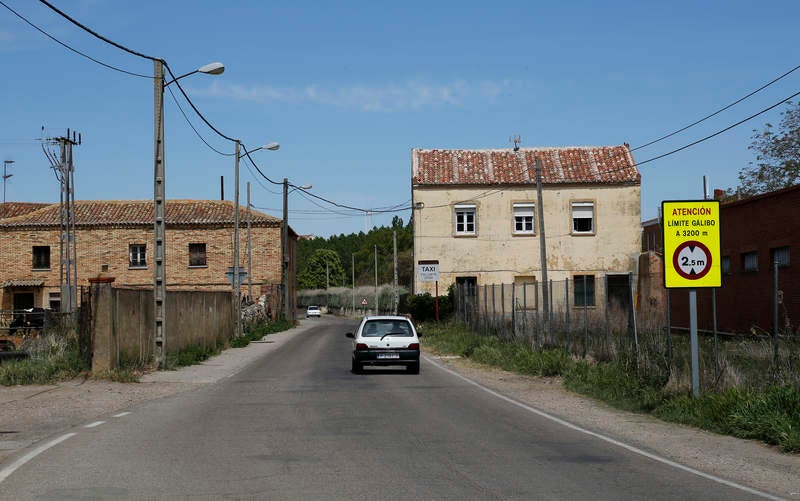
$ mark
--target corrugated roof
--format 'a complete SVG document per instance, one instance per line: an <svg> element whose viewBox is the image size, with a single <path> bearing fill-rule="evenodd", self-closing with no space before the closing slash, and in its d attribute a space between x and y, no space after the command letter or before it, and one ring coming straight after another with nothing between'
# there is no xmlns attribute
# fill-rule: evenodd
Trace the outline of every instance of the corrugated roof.
<svg viewBox="0 0 800 501"><path fill-rule="evenodd" d="M154 221L154 205L152 200L138 201L75 201L75 218L76 226L129 226L152 225ZM166 205L166 224L184 226L218 226L233 225L234 215L234 203L226 200L167 200ZM60 226L60 211L59 204L50 204L33 211L14 217L0 220L0 227ZM263 226L271 226L280 224L281 219L251 209L251 218L252 224ZM246 204L240 206L240 220L243 225L246 220Z"/></svg>
<svg viewBox="0 0 800 501"><path fill-rule="evenodd" d="M522 148L517 152L508 149L469 150L412 149L412 183L419 186L427 185L506 185L535 183L535 161L537 157L541 160L543 184L566 184L583 183L598 184L640 184L641 178L628 145L589 147L583 146Z"/></svg>
<svg viewBox="0 0 800 501"><path fill-rule="evenodd" d="M36 287L41 286L45 283L43 279L20 279L16 280L11 280L4 282L0 284L0 288L17 287Z"/></svg>

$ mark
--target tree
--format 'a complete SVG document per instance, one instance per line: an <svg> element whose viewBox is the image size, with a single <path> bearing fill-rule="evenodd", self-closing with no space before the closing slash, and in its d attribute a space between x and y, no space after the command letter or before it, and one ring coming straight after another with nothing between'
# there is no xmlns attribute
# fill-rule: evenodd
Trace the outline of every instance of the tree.
<svg viewBox="0 0 800 501"><path fill-rule="evenodd" d="M756 152L756 163L751 162L749 168L743 168L739 173L740 191L747 195L754 195L782 189L800 183L800 105L796 106L789 102L790 107L781 113L782 118L777 130L773 130L772 124L767 123L765 129L760 132L754 130L753 141L748 149Z"/></svg>
<svg viewBox="0 0 800 501"><path fill-rule="evenodd" d="M343 274L342 264L338 254L334 251L329 249L316 249L308 259L304 268L298 275L298 286L302 289L321 289L326 288L329 279L331 284L336 284L340 282L340 278Z"/></svg>

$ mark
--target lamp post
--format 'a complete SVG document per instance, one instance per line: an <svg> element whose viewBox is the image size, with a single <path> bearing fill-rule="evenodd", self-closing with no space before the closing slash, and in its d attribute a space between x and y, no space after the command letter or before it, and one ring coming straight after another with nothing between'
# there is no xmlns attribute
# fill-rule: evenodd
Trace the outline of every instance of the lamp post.
<svg viewBox="0 0 800 501"><path fill-rule="evenodd" d="M292 319L289 290L289 272L288 239L288 197L290 184L287 178L283 178L283 206L282 231L281 239L282 245L281 262L282 260L282 280L284 317L287 321ZM295 189L307 190L312 188L312 184L307 184L300 186L290 185L294 188L291 191Z"/></svg>
<svg viewBox="0 0 800 501"><path fill-rule="evenodd" d="M237 139L235 142L234 205L234 237L233 260L233 283L234 303L236 311L236 337L242 336L241 319L241 304L239 262L239 249L240 245L239 238L240 223L239 192L239 162L241 157L250 153L263 149L273 151L279 150L280 146L277 142L272 142L241 154L241 142Z"/></svg>
<svg viewBox="0 0 800 501"><path fill-rule="evenodd" d="M7 169L15 163L14 160L4 160L3 169L3 178L2 176L3 184L3 202L2 217L6 217L6 182L9 178L13 176L13 174L8 174Z"/></svg>
<svg viewBox="0 0 800 501"><path fill-rule="evenodd" d="M164 87L180 79L195 73L201 73L217 75L224 72L224 64L217 62L208 64L165 83L164 78L164 61L157 58L154 62L154 247L153 251L154 287L153 295L154 299L153 329L154 343L154 357L157 367L163 366L166 353L166 275L165 228L166 206L165 180L164 137Z"/></svg>

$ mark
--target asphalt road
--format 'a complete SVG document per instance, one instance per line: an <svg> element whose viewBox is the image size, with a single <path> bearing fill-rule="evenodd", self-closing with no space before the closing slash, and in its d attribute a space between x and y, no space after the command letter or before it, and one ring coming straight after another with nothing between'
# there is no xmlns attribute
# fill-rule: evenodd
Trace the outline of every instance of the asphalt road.
<svg viewBox="0 0 800 501"><path fill-rule="evenodd" d="M150 402L75 429L27 461L0 482L0 499L403 499L756 499L755 494L690 473L570 428L484 390L426 360L419 375L407 375L404 370L367 369L366 375L350 374L350 341L343 336L355 323L327 317L317 325L292 338L234 376L189 392Z"/></svg>

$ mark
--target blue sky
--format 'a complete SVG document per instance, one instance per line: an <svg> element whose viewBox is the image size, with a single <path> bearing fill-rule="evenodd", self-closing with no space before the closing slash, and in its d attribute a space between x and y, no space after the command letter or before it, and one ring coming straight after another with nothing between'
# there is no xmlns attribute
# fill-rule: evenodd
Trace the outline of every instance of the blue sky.
<svg viewBox="0 0 800 501"><path fill-rule="evenodd" d="M169 1L51 0L56 6L106 37L139 52L165 59L176 74L184 74L212 61L223 61L227 70L220 76L194 75L180 81L200 110L220 130L251 148L277 140L282 149L252 154L263 172L273 180L313 185L312 192L340 203L365 209L409 203L411 148L510 148L509 136L520 135L524 146L644 144L713 112L798 65L796 30L800 1L549 2L475 1ZM74 150L78 199L151 199L153 195L153 79L126 75L100 66L53 42L0 5L0 158L15 160L6 188L9 201L58 201L58 185L37 139L63 135L68 127L81 132L84 143ZM754 159L748 148L753 129L780 122L779 107L729 132L682 152L642 165L642 218L655 217L661 200L702 198L702 176L707 175L713 187L735 187L739 170ZM196 136L166 92L166 188L168 198L218 199L223 175L227 200L233 197L233 159L210 150ZM59 40L107 64L144 75L153 75L152 62L129 55L90 36L34 0L1 1ZM633 153L639 163L706 136L800 91L800 69L755 96L688 131ZM290 224L299 233L323 236L364 230L366 225L388 224L393 214L371 215L323 211L294 192L290 198ZM251 181L252 205L281 217L281 190L241 164L241 203L245 204L245 183ZM205 127L181 98L179 102L193 124L212 146L230 154L234 146ZM406 221L411 211L396 213Z"/></svg>

